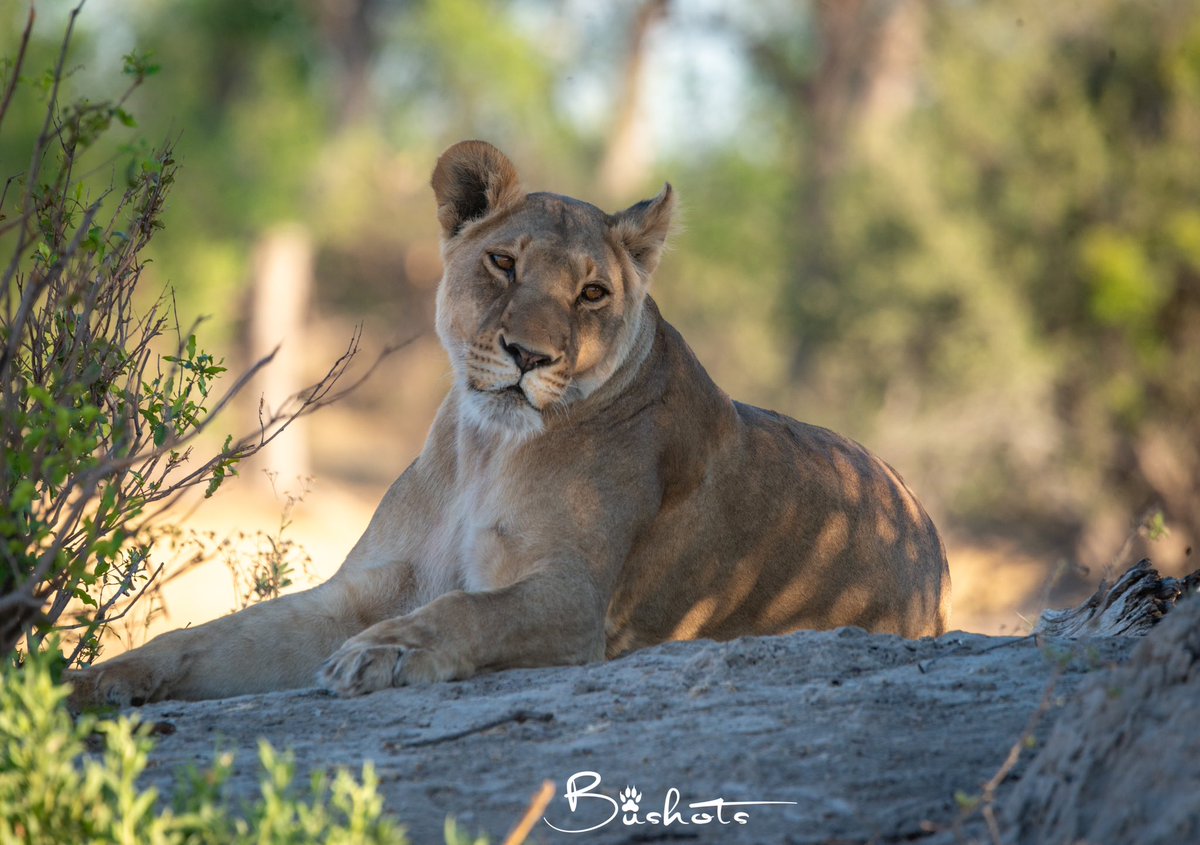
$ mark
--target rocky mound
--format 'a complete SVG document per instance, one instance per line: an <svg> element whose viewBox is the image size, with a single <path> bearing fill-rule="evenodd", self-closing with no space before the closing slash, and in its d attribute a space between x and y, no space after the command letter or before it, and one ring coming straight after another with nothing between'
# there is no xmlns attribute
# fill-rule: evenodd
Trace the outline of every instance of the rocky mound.
<svg viewBox="0 0 1200 845"><path fill-rule="evenodd" d="M997 771L1056 676L1056 694L1068 698L1081 681L1125 660L1136 641L1124 637L1039 645L1034 639L1003 639L957 633L917 642L845 629L734 641L667 644L604 665L505 672L464 681L387 691L356 699L337 699L312 690L194 703L167 702L143 708L143 716L163 724L147 778L169 794L180 766L211 761L214 744L239 751L229 799L254 787L257 739L293 749L300 774L374 760L388 808L409 827L414 843L438 842L446 815L498 842L517 821L544 779L555 781L555 795L529 842L723 841L820 843L913 841L950 830L961 813L956 793L972 795ZM1056 706L1041 721L1043 732L1056 722ZM563 796L574 774L575 807ZM596 827L587 834L558 833L546 821L565 831Z"/></svg>

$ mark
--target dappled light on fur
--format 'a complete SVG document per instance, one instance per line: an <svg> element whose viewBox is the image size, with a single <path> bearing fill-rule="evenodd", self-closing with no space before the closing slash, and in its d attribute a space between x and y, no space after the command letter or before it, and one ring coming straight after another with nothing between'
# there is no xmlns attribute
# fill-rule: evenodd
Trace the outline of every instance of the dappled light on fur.
<svg viewBox="0 0 1200 845"><path fill-rule="evenodd" d="M670 635L670 639L679 640L696 639L717 611L718 603L716 598L711 596L702 599L688 609Z"/></svg>

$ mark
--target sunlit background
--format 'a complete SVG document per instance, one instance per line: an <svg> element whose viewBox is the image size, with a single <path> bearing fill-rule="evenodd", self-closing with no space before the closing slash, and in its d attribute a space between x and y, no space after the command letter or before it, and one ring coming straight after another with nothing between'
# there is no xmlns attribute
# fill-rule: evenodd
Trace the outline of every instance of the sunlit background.
<svg viewBox="0 0 1200 845"><path fill-rule="evenodd" d="M161 69L126 104L134 119L94 178L116 180L139 146L172 139L182 166L143 286L173 288L184 316L204 317L201 343L238 370L282 343L277 362L221 427L237 433L253 427L259 394L272 402L320 376L363 324L362 370L383 346L410 341L349 398L305 421L189 520L199 530L277 544L289 492L303 501L287 510L283 537L312 556L307 575L297 562L296 585L330 574L357 537L386 486L415 457L450 377L431 327L440 256L428 176L439 152L458 139L485 138L508 152L529 189L569 193L616 211L673 183L684 202L683 222L654 283L654 296L720 385L736 397L850 434L891 462L917 491L946 537L955 587L955 628L1020 632L1043 606L1073 601L1144 553L1168 574L1195 568L1190 549L1200 529L1200 1L809 0L558 0L88 0L70 57L72 93L116 94L123 54L149 51ZM208 618L237 604L231 579L218 559L169 584L159 628ZM39 2L30 71L51 66L69 4ZM21 171L37 104L11 116L0 139L1 177ZM0 0L0 55L12 54L29 6Z"/></svg>

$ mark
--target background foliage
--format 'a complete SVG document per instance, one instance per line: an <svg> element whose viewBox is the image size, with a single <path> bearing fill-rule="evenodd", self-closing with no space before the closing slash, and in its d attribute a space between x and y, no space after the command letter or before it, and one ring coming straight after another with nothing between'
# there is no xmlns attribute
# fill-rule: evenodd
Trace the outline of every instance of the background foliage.
<svg viewBox="0 0 1200 845"><path fill-rule="evenodd" d="M1099 0L1083 4L930 0L779 0L750 4L702 0L540 3L529 0L305 0L138 0L95 4L81 17L75 82L100 85L129 50L151 51L163 70L129 100L146 137L172 136L180 170L148 270L176 285L184 312L213 314L212 330L238 338L258 244L273 226L299 223L314 243L316 289L308 335L313 347L365 315L368 336L383 340L429 330L437 268L435 223L426 179L438 152L462 137L487 137L511 154L530 187L567 191L614 209L651 194L669 178L686 201L686 223L656 280L656 296L728 392L855 435L897 465L953 537L1010 536L1045 554L1102 566L1145 512L1161 507L1176 539L1177 566L1200 527L1200 179L1200 2ZM359 452L336 437L312 436L317 470L381 486L414 454L442 389L445 365L425 342L325 424L359 432ZM3 172L21 169L14 157L34 123L17 115L0 138ZM6 54L25 9L10 1L0 7ZM642 163L620 178L608 176L611 161ZM59 16L61 4L43 3L39 15Z"/></svg>

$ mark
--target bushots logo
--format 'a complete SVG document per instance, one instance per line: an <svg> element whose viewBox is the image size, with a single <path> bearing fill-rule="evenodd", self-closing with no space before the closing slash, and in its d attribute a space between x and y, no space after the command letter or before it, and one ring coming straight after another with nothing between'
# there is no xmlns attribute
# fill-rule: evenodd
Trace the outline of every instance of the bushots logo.
<svg viewBox="0 0 1200 845"><path fill-rule="evenodd" d="M721 797L681 804L681 791L673 786L664 791L661 803L650 803L634 785L627 785L617 793L609 794L601 789L602 775L592 771L582 771L569 776L563 797L565 804L553 804L541 820L558 832L573 834L595 831L617 821L624 826L645 826L678 827L713 825L747 825L751 819L751 808L778 805L795 805L795 801L731 800Z"/></svg>

